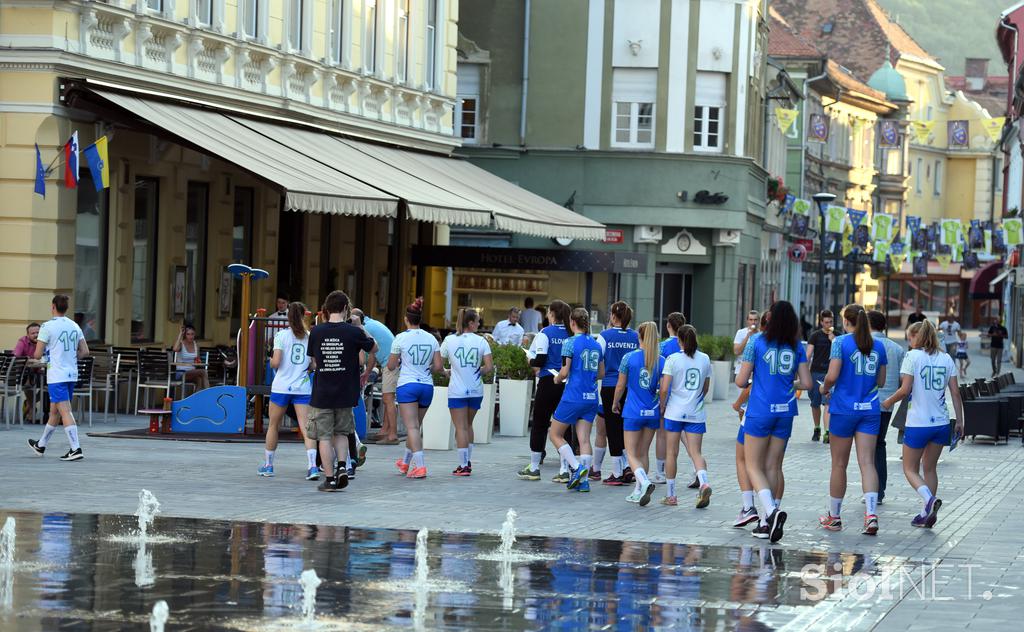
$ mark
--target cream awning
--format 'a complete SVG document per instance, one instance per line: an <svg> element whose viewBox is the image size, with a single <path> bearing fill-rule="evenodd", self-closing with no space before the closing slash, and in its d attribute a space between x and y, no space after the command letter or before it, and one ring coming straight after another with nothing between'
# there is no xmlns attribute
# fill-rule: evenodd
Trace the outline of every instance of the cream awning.
<svg viewBox="0 0 1024 632"><path fill-rule="evenodd" d="M398 198L325 165L304 152L298 143L282 144L222 114L215 111L138 98L120 93L96 90L100 96L186 141L282 187L286 191L285 204L286 210L377 217L397 217ZM267 124L293 135L298 130Z"/></svg>

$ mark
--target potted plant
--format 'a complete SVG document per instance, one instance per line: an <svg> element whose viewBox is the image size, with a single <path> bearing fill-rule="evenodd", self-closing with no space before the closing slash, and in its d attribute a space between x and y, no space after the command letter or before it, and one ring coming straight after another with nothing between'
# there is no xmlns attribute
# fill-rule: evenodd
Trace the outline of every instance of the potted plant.
<svg viewBox="0 0 1024 632"><path fill-rule="evenodd" d="M495 370L488 374L483 376L483 397L480 409L473 420L473 427L474 443L481 444L490 442L493 434L497 388L495 377ZM495 358L495 349L498 345L494 342L489 340L493 363Z"/></svg>
<svg viewBox="0 0 1024 632"><path fill-rule="evenodd" d="M496 369L496 376L499 382L498 393L500 406L499 423L499 433L504 436L526 436L529 422L529 416L534 380L534 375L525 351L522 347L513 344L503 345L492 345L492 356Z"/></svg>
<svg viewBox="0 0 1024 632"><path fill-rule="evenodd" d="M422 423L423 448L433 450L452 450L455 446L455 435L454 424L452 424L447 402L449 377L447 373L433 374L434 388L433 398ZM450 368L446 360L443 368Z"/></svg>
<svg viewBox="0 0 1024 632"><path fill-rule="evenodd" d="M712 362L712 390L714 399L726 399L729 395L729 386L733 377L732 364L730 360L732 353L732 340L726 336L716 336L708 334L703 334L698 337L698 345L701 350L708 355Z"/></svg>

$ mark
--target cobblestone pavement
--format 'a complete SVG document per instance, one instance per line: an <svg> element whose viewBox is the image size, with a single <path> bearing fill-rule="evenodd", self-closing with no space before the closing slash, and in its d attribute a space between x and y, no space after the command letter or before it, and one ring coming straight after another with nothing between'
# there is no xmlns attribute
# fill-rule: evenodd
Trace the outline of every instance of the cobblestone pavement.
<svg viewBox="0 0 1024 632"><path fill-rule="evenodd" d="M714 495L709 509L695 510L685 486L692 471L684 454L680 461L680 507L666 507L655 502L665 493L660 486L651 505L643 509L623 501L629 489L593 485L590 495L571 493L548 480L558 470L550 457L542 468L542 482L522 482L513 474L530 457L526 438L496 438L491 444L475 446L473 477L459 479L448 474L456 464L456 452L427 452L429 479L413 481L397 477L392 462L403 453L401 446L369 446L368 462L344 493L324 495L302 477L305 460L300 444L282 444L276 459L277 478L258 478L255 471L263 456L260 444L203 443L82 437L86 460L64 464L55 458L67 449L63 432L55 435L45 458L33 457L25 441L38 435L39 426L16 426L0 434L0 458L4 465L0 509L48 512L133 513L141 487L155 493L166 516L396 528L427 528L455 532L496 532L510 506L519 512L518 528L524 534L715 545L751 544L749 532L729 526L740 506L733 461L736 419L727 402L716 401L709 405L709 431L704 443ZM786 485L783 507L790 513L782 548L901 557L931 565L925 576L908 577L892 599L879 599L874 616L853 627L884 630L991 629L1019 614L1024 582L1024 539L1020 538L1024 489L1024 448L1016 436L1006 445L966 443L939 463L940 496L945 502L937 527L930 531L911 528L910 521L919 508L919 498L903 478L894 434L889 434L889 489L880 510L881 530L876 538L859 535L861 514L859 474L852 460L844 511L848 530L828 534L817 527L817 516L827 508L828 447L810 441L811 416L805 395L785 463ZM793 620L795 628L827 626L830 608L812 608L813 619ZM111 431L147 425L141 418L123 418L116 424L95 424L91 430ZM988 360L976 350L970 376L985 375ZM849 595L844 599L829 598L834 608L857 598Z"/></svg>

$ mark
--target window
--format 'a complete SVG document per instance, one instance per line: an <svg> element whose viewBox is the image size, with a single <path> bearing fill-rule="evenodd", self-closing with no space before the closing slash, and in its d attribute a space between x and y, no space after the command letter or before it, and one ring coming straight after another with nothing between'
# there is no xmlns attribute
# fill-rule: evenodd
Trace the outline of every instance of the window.
<svg viewBox="0 0 1024 632"><path fill-rule="evenodd" d="M344 48L345 4L344 0L333 0L332 7L332 16L331 47L333 60L339 64L343 59Z"/></svg>
<svg viewBox="0 0 1024 632"><path fill-rule="evenodd" d="M657 87L657 70L651 69L617 68L613 71L612 102L612 146L625 147L654 148L654 109Z"/></svg>
<svg viewBox="0 0 1024 632"><path fill-rule="evenodd" d="M198 337L202 337L204 326L204 308L206 301L206 240L209 199L209 184L201 182L189 182L187 192L185 238L186 289L184 319L193 323Z"/></svg>
<svg viewBox="0 0 1024 632"><path fill-rule="evenodd" d="M425 37L426 43L425 57L424 61L425 67L424 83L427 90L431 90L434 88L436 69L436 60L437 16L438 7L437 0L427 0L426 33Z"/></svg>
<svg viewBox="0 0 1024 632"><path fill-rule="evenodd" d="M370 74L375 74L377 67L377 13L376 0L367 0L364 10L364 32L363 43L364 71Z"/></svg>
<svg viewBox="0 0 1024 632"><path fill-rule="evenodd" d="M994 188L996 192L1002 191L1004 175L1003 170L1003 158L998 156L994 158L993 172Z"/></svg>
<svg viewBox="0 0 1024 632"><path fill-rule="evenodd" d="M398 23L396 61L396 76L398 81L405 82L407 77L409 33L409 0L399 0L398 5Z"/></svg>
<svg viewBox="0 0 1024 632"><path fill-rule="evenodd" d="M213 25L213 0L195 0L196 12L196 17L198 24L208 26Z"/></svg>
<svg viewBox="0 0 1024 632"><path fill-rule="evenodd" d="M941 174L942 162L937 160L935 163L934 173L933 194L936 196L941 195L942 183L942 172Z"/></svg>
<svg viewBox="0 0 1024 632"><path fill-rule="evenodd" d="M163 0L145 0L145 6L149 9L153 11L162 12L164 11L164 4Z"/></svg>
<svg viewBox="0 0 1024 632"><path fill-rule="evenodd" d="M244 35L255 39L259 34L259 21L261 16L259 14L260 9L259 4L259 0L242 0L241 30Z"/></svg>
<svg viewBox="0 0 1024 632"><path fill-rule="evenodd" d="M299 51L303 50L304 43L303 38L304 4L304 0L290 0L288 20L288 36L290 48L295 51Z"/></svg>
<svg viewBox="0 0 1024 632"><path fill-rule="evenodd" d="M156 178L138 177L135 182L133 257L132 270L132 298L131 339L132 343L149 342L154 339L155 308L157 229L159 184Z"/></svg>
<svg viewBox="0 0 1024 632"><path fill-rule="evenodd" d="M454 133L468 144L478 143L481 139L480 100L481 67L477 64L459 64L457 70L457 95L454 120L455 128Z"/></svg>
<svg viewBox="0 0 1024 632"><path fill-rule="evenodd" d="M922 193L923 165L923 158L918 158L916 162L916 167L915 188L917 195Z"/></svg>
<svg viewBox="0 0 1024 632"><path fill-rule="evenodd" d="M232 261L249 264L253 263L252 248L252 232L255 196L254 188L235 186L232 238ZM241 280L233 277L231 318L230 331L235 332L240 327L241 317Z"/></svg>
<svg viewBox="0 0 1024 632"><path fill-rule="evenodd" d="M82 172L77 193L77 210L75 232L75 288L73 302L76 320L80 322L87 341L104 339L104 330L107 248L108 190L96 191L89 174Z"/></svg>
<svg viewBox="0 0 1024 632"><path fill-rule="evenodd" d="M724 133L722 127L725 121L726 89L726 75L722 73L698 72L696 79L693 131L693 147L695 151L722 152L724 147Z"/></svg>

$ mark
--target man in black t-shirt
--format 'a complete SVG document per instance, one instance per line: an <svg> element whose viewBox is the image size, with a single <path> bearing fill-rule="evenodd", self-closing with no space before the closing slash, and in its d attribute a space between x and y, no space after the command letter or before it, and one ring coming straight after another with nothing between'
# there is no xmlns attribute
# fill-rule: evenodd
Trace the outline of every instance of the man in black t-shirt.
<svg viewBox="0 0 1024 632"><path fill-rule="evenodd" d="M1008 330L1002 325L997 317L992 317L990 326L987 333L990 338L990 348L992 372L992 377L996 377L1001 370L1002 358L1004 347L1004 341L1008 336Z"/></svg>
<svg viewBox="0 0 1024 632"><path fill-rule="evenodd" d="M367 352L367 372L373 369L377 344L363 329L348 322L349 300L345 292L335 291L327 296L323 309L330 320L313 328L309 335L308 354L311 358L310 365L314 372L309 418L306 423L306 436L317 441L325 476L318 489L322 491L336 491L347 486L348 478L345 468L334 473L335 452L339 463L346 463L348 454L348 436L355 431L353 409L358 404L361 385L360 351Z"/></svg>
<svg viewBox="0 0 1024 632"><path fill-rule="evenodd" d="M829 365L832 341L836 338L833 330L834 316L832 312L826 309L819 314L819 328L808 336L807 353L810 365L813 386L808 392L814 426L812 441L818 441L821 436L820 424L824 421L824 443L829 443L829 436L828 401L823 399L819 389L820 384L824 381ZM824 414L821 412L824 406Z"/></svg>
<svg viewBox="0 0 1024 632"><path fill-rule="evenodd" d="M907 327L918 322L923 322L927 317L921 310L919 306L908 316Z"/></svg>

